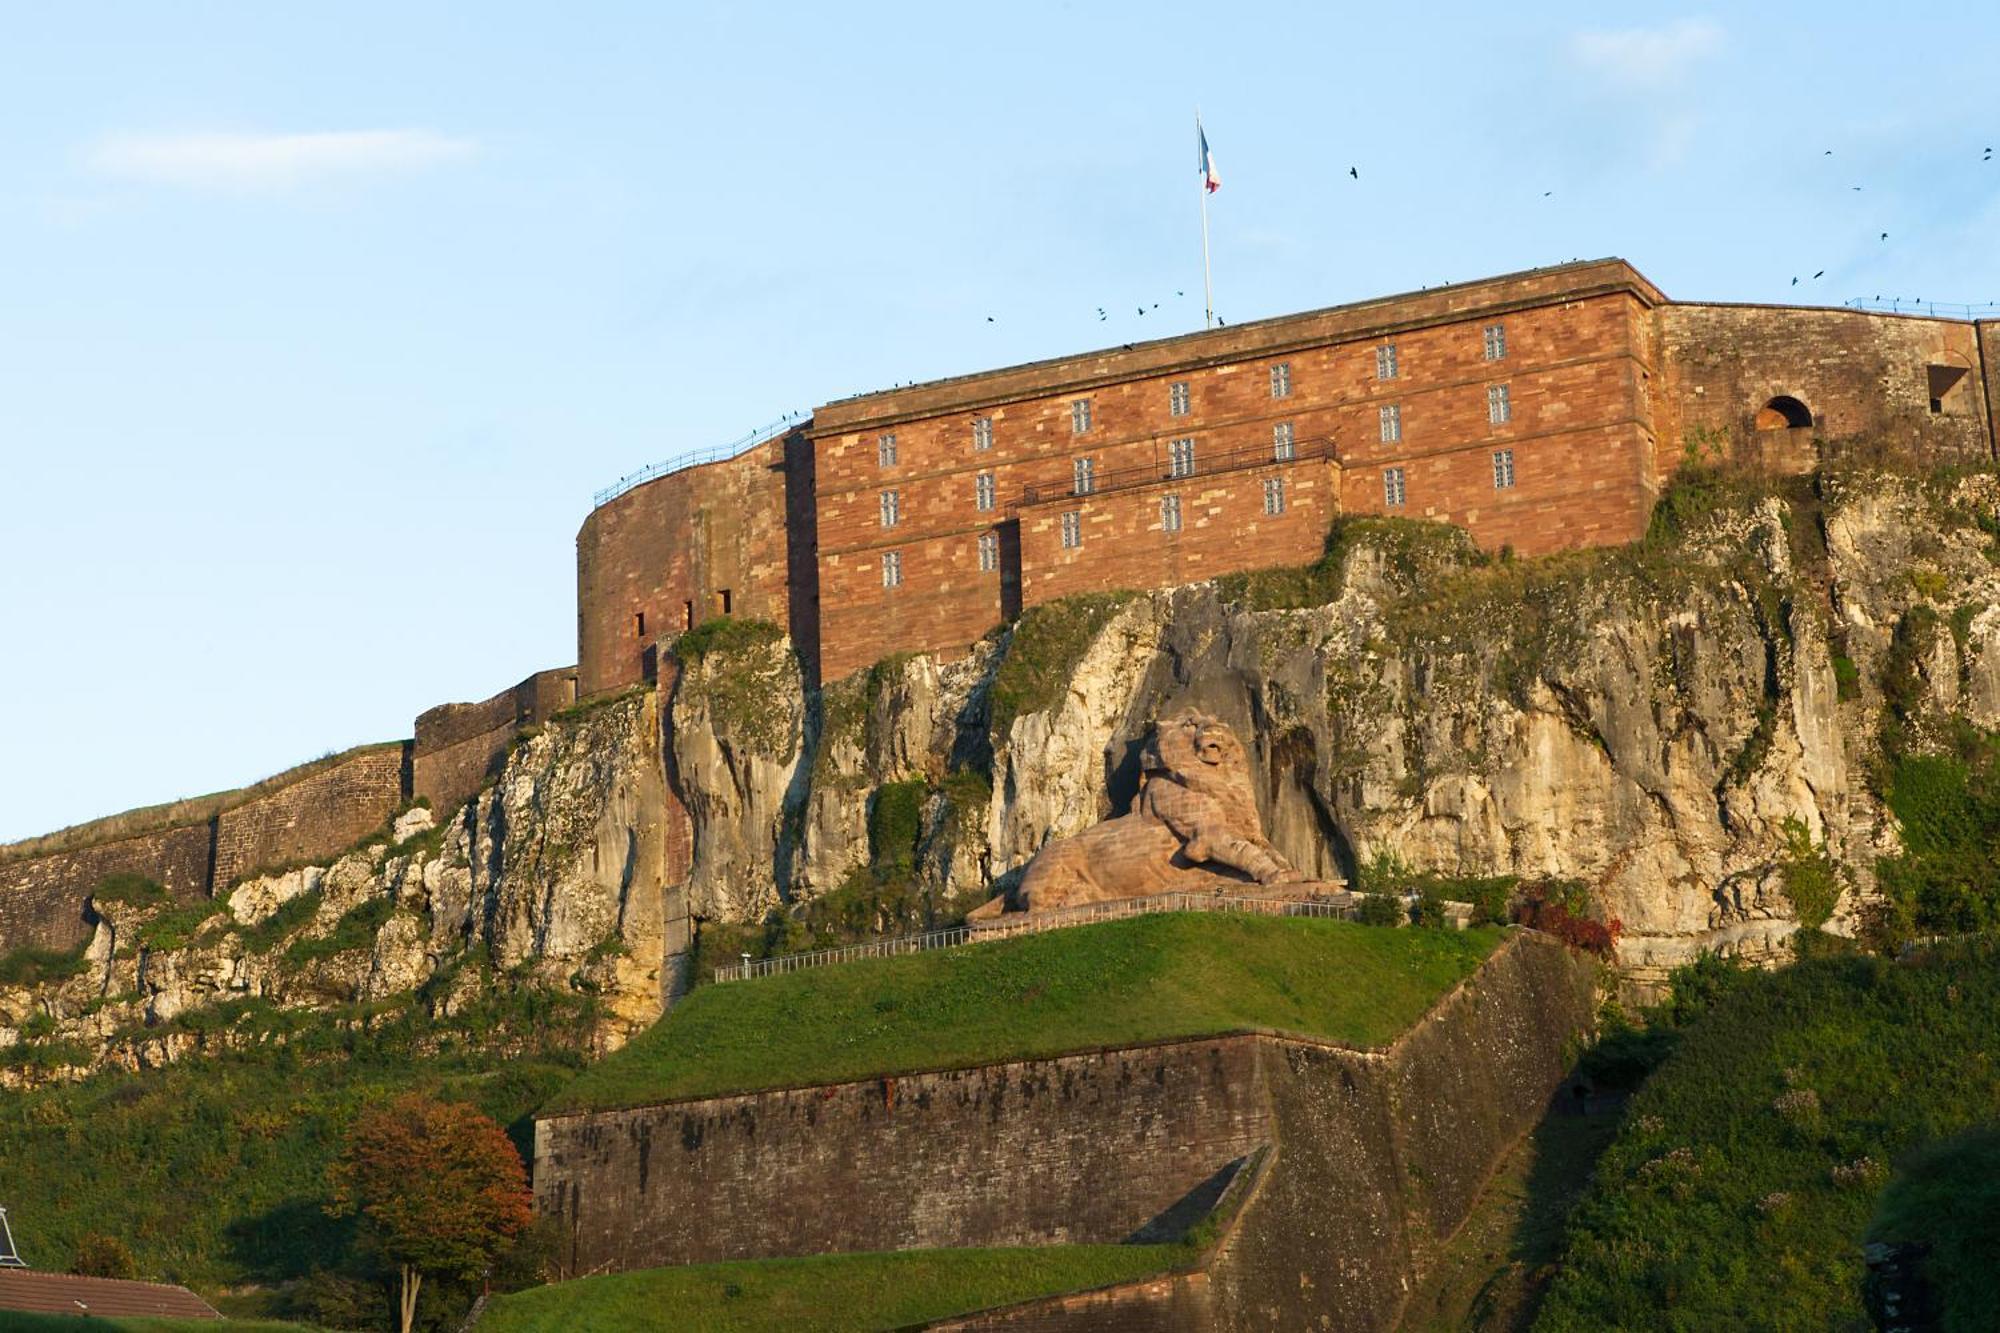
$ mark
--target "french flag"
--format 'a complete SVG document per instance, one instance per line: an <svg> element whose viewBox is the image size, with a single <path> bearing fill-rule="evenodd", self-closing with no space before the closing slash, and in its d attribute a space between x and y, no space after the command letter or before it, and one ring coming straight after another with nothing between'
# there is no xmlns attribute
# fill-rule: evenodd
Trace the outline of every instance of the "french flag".
<svg viewBox="0 0 2000 1333"><path fill-rule="evenodd" d="M1214 163L1204 131L1198 122L1197 128L1199 145L1199 165L1206 191L1212 193L1218 190L1221 184L1219 173Z"/></svg>

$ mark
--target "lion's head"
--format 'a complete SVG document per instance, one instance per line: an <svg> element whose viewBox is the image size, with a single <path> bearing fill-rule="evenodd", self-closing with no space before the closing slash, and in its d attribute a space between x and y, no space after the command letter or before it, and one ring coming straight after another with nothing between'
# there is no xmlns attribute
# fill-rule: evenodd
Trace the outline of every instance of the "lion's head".
<svg viewBox="0 0 2000 1333"><path fill-rule="evenodd" d="M1254 800L1246 752L1231 728L1212 716L1190 709L1157 721L1141 762L1144 769L1156 775L1169 774L1182 785L1218 796L1254 816Z"/></svg>

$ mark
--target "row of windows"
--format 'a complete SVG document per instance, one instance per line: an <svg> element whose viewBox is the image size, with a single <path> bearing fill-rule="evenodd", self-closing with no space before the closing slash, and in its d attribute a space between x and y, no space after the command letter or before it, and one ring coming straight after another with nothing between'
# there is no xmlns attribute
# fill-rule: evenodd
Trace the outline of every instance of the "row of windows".
<svg viewBox="0 0 2000 1333"><path fill-rule="evenodd" d="M1293 390L1290 362L1279 362L1269 366L1269 392L1272 399L1288 398ZM1398 348L1393 342L1376 347L1376 376L1379 381L1399 378ZM1504 359L1506 355L1505 325L1495 324L1483 328L1483 357L1490 361ZM1173 418L1191 414L1191 382L1177 381L1169 384L1169 412ZM994 440L994 424L991 418L982 416L971 420L972 449L979 452L990 451ZM1070 407L1073 434L1085 434L1092 428L1092 400L1085 398L1072 400ZM878 465L885 468L895 466L898 460L896 436L891 432L878 436Z"/></svg>
<svg viewBox="0 0 2000 1333"><path fill-rule="evenodd" d="M1488 385L1487 393L1489 422L1496 425L1510 423L1512 418L1510 386L1504 384ZM1378 440L1383 443L1397 443L1404 438L1399 404L1384 404L1378 410Z"/></svg>
<svg viewBox="0 0 2000 1333"><path fill-rule="evenodd" d="M1382 472L1384 507L1395 508L1406 506L1407 501L1406 473L1403 467L1388 467ZM1494 450L1491 456L1493 485L1496 490L1512 489L1515 485L1515 472L1514 451L1510 449Z"/></svg>
<svg viewBox="0 0 2000 1333"><path fill-rule="evenodd" d="M1264 515L1275 516L1285 514L1288 504L1285 478L1271 476L1262 482L1262 502ZM1176 493L1160 497L1160 525L1164 532L1177 533L1183 530L1182 497ZM1082 517L1080 511L1066 511L1059 516L1060 543L1064 549L1079 549L1082 544ZM996 572L999 568L999 539L996 533L982 533L977 540L978 569L982 572ZM884 588L897 588L903 583L902 555L901 551L888 551L881 554L882 583ZM1401 469L1390 469L1395 476L1396 496L1401 496ZM1403 503L1399 497L1390 503Z"/></svg>
<svg viewBox="0 0 2000 1333"><path fill-rule="evenodd" d="M1195 441L1192 436L1169 441L1168 454L1168 476L1175 478L1194 476L1196 471ZM1272 434L1272 458L1279 463L1296 459L1295 431L1293 422L1274 423ZM997 509L997 487L994 473L979 473L974 477L975 509L979 512L991 512ZM1096 492L1096 476L1094 458L1073 459L1073 494L1088 495ZM900 491L891 489L880 492L880 525L885 528L897 526L900 521Z"/></svg>

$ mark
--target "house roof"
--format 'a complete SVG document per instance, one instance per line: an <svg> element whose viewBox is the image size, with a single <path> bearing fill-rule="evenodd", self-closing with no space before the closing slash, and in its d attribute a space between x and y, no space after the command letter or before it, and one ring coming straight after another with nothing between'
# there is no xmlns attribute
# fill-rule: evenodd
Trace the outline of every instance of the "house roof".
<svg viewBox="0 0 2000 1333"><path fill-rule="evenodd" d="M106 1317L149 1316L220 1319L220 1315L213 1307L184 1287L149 1282L96 1278L12 1268L0 1268L0 1311Z"/></svg>

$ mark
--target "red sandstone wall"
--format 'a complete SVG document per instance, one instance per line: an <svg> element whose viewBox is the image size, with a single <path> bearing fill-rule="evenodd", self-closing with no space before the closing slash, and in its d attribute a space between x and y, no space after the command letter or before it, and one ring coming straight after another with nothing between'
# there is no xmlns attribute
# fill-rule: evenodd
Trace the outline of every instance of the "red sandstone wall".
<svg viewBox="0 0 2000 1333"><path fill-rule="evenodd" d="M1193 438L1199 473L1209 460L1272 450L1273 426L1288 422L1301 455L1329 440L1343 465L1342 496L1318 502L1319 532L1293 531L1307 513L1275 526L1281 553L1265 553L1259 530L1243 527L1234 560L1183 559L1193 578L1314 555L1337 503L1381 509L1381 465L1413 462L1425 488L1411 495L1411 512L1465 522L1485 545L1512 544L1525 553L1637 536L1652 498L1651 439L1641 419L1640 390L1652 373L1632 335L1650 289L1620 264L1613 271L1587 265L1567 277L1574 300L1547 303L1563 286L1545 273L1227 331L880 395L820 409L814 416L823 673L837 678L895 649L947 650L971 642L1001 620L1007 608L1001 575L977 570L978 536L1019 517L1023 604L1087 587L1158 587L1176 580L1171 558L1190 543L1153 542L1159 562L1128 554L1117 577L1093 572L1107 545L1046 563L1076 573L1042 577L1036 568L1043 499L1071 490L1075 459L1091 458L1102 486L1131 475L1167 476L1171 440ZM1089 501L1101 532L1129 538L1146 532L1134 506ZM1517 487L1495 495L1491 450L1515 448ZM1488 388L1507 385L1514 417L1500 426L1489 422ZM1382 444L1379 409L1392 403L1402 411L1401 440ZM1506 356L1488 360L1482 331L1495 322L1506 328ZM883 587L882 554L902 553L903 586ZM997 508L981 512L974 503L979 475L993 476ZM1397 375L1378 378L1377 347L1395 344ZM1072 431L1071 403L1090 399L1090 430ZM901 521L882 526L881 494L896 491ZM1271 367L1290 367L1291 393L1272 397ZM992 420L992 448L974 448L974 419ZM1173 415L1170 385L1187 383L1189 412ZM881 463L881 438L895 434L896 462ZM1249 478L1222 483L1235 503Z"/></svg>
<svg viewBox="0 0 2000 1333"><path fill-rule="evenodd" d="M652 670L656 643L721 612L722 592L729 592L731 614L789 625L785 436L732 459L690 468L641 485L592 511L578 533L578 689L584 697L641 681Z"/></svg>
<svg viewBox="0 0 2000 1333"><path fill-rule="evenodd" d="M1977 338L1989 415L1989 445L1995 452L1996 458L2000 458L2000 321L1981 321L1977 326Z"/></svg>
<svg viewBox="0 0 2000 1333"><path fill-rule="evenodd" d="M272 866L326 857L350 846L384 824L406 797L409 743L396 743L352 751L338 762L293 784L221 813L217 820L212 884L221 892L241 877Z"/></svg>
<svg viewBox="0 0 2000 1333"><path fill-rule="evenodd" d="M497 771L510 742L523 726L538 725L577 700L577 671L573 667L539 672L479 703L448 703L426 711L416 719L413 749L413 795L427 799L440 820L470 797Z"/></svg>
<svg viewBox="0 0 2000 1333"><path fill-rule="evenodd" d="M1912 457L1984 462L1991 459L1992 416L1981 371L1978 333L1970 323L1848 310L1718 305L1670 305L1657 311L1666 389L1661 432L1663 469L1672 470L1690 439L1703 433L1726 443L1736 457L1769 462L1778 470L1804 470L1815 461L1814 440ZM1779 395L1796 398L1810 408L1816 422L1790 440L1785 431L1757 431L1754 420L1760 408ZM1927 366L1953 365L1967 372L1932 413Z"/></svg>

